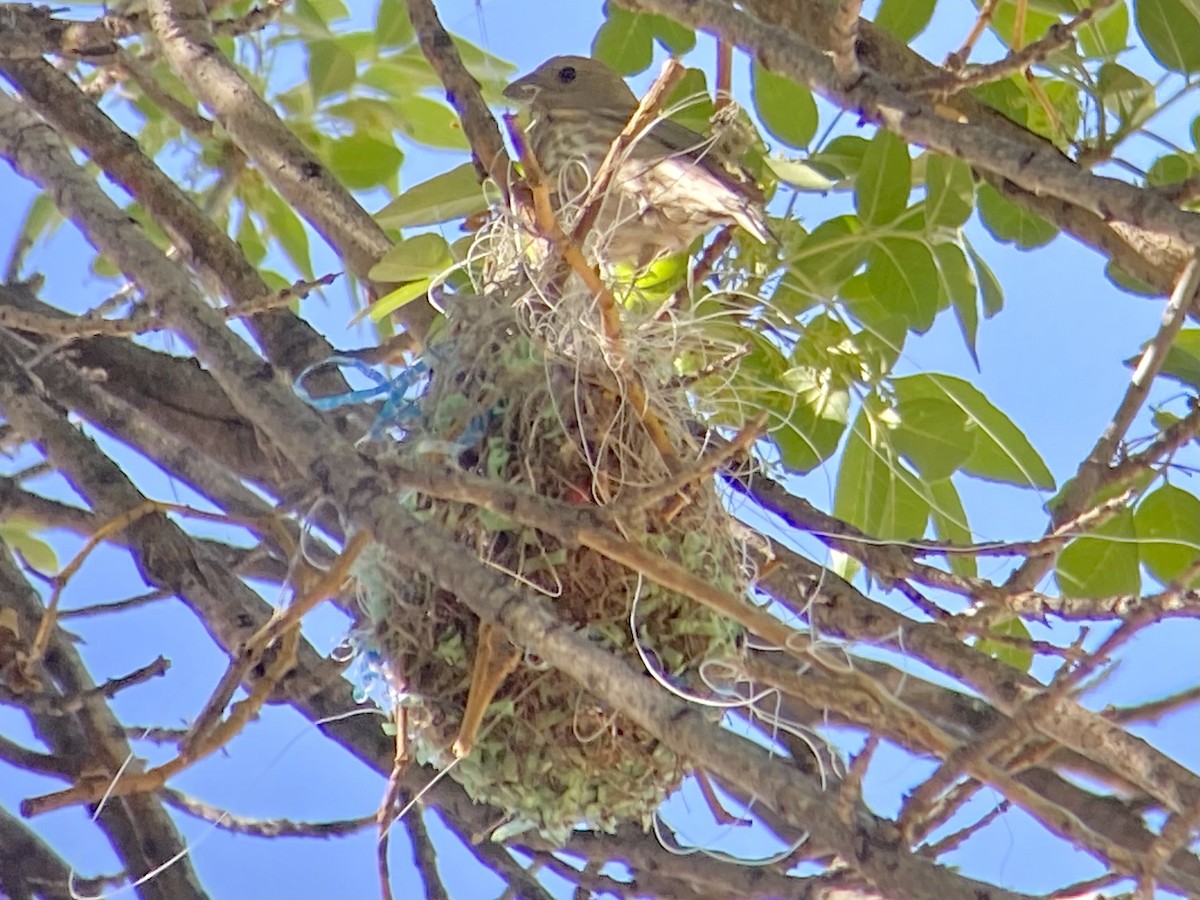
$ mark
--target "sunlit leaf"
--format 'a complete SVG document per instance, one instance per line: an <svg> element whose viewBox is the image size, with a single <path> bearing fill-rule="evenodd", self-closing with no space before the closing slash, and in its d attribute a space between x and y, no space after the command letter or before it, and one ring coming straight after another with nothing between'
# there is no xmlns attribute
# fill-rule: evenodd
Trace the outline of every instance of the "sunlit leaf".
<svg viewBox="0 0 1200 900"><path fill-rule="evenodd" d="M1152 576L1165 585L1182 575L1200 558L1200 498L1176 486L1165 484L1146 496L1137 507L1134 517L1141 561Z"/></svg>
<svg viewBox="0 0 1200 900"><path fill-rule="evenodd" d="M1034 659L1034 652L1030 646L1022 646L1022 642L1029 642L1032 636L1027 626L1019 617L1011 616L992 623L987 631L991 634L1015 639L1011 642L980 637L975 644L976 649L1022 672L1028 672Z"/></svg>
<svg viewBox="0 0 1200 900"><path fill-rule="evenodd" d="M392 313L409 303L423 296L428 290L432 283L431 279L423 279L403 285L382 297L364 311L369 318L377 322L383 320ZM361 314L354 319L361 318Z"/></svg>
<svg viewBox="0 0 1200 900"><path fill-rule="evenodd" d="M874 296L886 310L904 318L911 330L921 334L931 327L939 307L942 290L937 266L929 246L920 239L889 237L873 242L868 255L867 281Z"/></svg>
<svg viewBox="0 0 1200 900"><path fill-rule="evenodd" d="M51 575L58 572L59 564L57 556L53 548L45 541L32 533L40 527L35 523L14 518L0 522L0 541L21 554L34 569L45 575Z"/></svg>
<svg viewBox="0 0 1200 900"><path fill-rule="evenodd" d="M413 141L437 148L448 149L466 149L468 145L464 136L456 113L446 105L426 97L411 95L397 97L395 102L401 117L400 131Z"/></svg>
<svg viewBox="0 0 1200 900"><path fill-rule="evenodd" d="M765 159L766 166L781 180L800 190L824 193L833 188L835 183L806 162L799 160L792 160L768 155Z"/></svg>
<svg viewBox="0 0 1200 900"><path fill-rule="evenodd" d="M1067 597L1100 598L1123 594L1137 593L1141 585L1139 566L1139 549L1132 510L1123 510L1112 519L1098 527L1086 536L1077 538L1069 543L1058 557L1055 573L1060 591Z"/></svg>
<svg viewBox="0 0 1200 900"><path fill-rule="evenodd" d="M1024 250L1033 249L1047 244L1058 234L1058 230L1050 223L1023 207L1005 198L989 185L983 183L978 190L978 207L981 220L989 232L1000 242L1014 244Z"/></svg>
<svg viewBox="0 0 1200 900"><path fill-rule="evenodd" d="M770 433L780 451L782 464L794 471L803 472L809 471L832 456L845 430L849 416L850 392L823 372L805 367L793 367L784 373L783 382L790 389L787 393L773 392L769 397L769 409L772 414Z"/></svg>
<svg viewBox="0 0 1200 900"><path fill-rule="evenodd" d="M261 264L266 255L266 247L253 220L247 209L243 206L236 235L236 240L247 260L253 265Z"/></svg>
<svg viewBox="0 0 1200 900"><path fill-rule="evenodd" d="M285 201L272 191L265 191L262 196L262 207L268 235L277 241L290 261L305 278L309 279L313 278L309 240L303 221Z"/></svg>
<svg viewBox="0 0 1200 900"><path fill-rule="evenodd" d="M1176 336L1169 349L1160 371L1161 375L1175 380L1191 388L1200 388L1200 328L1183 328ZM1141 355L1140 353L1125 360L1125 365L1131 368L1136 367Z"/></svg>
<svg viewBox="0 0 1200 900"><path fill-rule="evenodd" d="M1075 10L1068 0L1058 0L1055 4L1055 11L1040 11L1026 0L1000 0L993 9L989 24L992 30L1002 41L1008 47L1024 46L1043 37L1062 14L1074 14ZM1016 12L1018 3L1024 7L1024 27L1018 42L1014 40L1017 19Z"/></svg>
<svg viewBox="0 0 1200 900"><path fill-rule="evenodd" d="M700 68L686 68L683 76L668 95L662 107L673 120L699 133L708 133L711 129L711 120L715 110L715 106L708 90L706 73Z"/></svg>
<svg viewBox="0 0 1200 900"><path fill-rule="evenodd" d="M404 155L394 144L362 134L355 134L333 142L329 156L329 164L332 171L343 185L352 190L364 189L394 183Z"/></svg>
<svg viewBox="0 0 1200 900"><path fill-rule="evenodd" d="M752 70L752 98L759 117L769 133L778 140L797 148L806 148L815 135L819 120L816 104L809 89L784 76L777 75L755 61Z"/></svg>
<svg viewBox="0 0 1200 900"><path fill-rule="evenodd" d="M880 129L872 140L864 155L861 168L855 180L854 194L856 211L865 224L882 225L893 221L906 209L911 188L911 162L907 144L890 132Z"/></svg>
<svg viewBox="0 0 1200 900"><path fill-rule="evenodd" d="M960 546L969 545L973 538L966 512L956 487L950 478L924 482L930 504L930 520L939 541ZM949 553L945 558L950 571L961 577L977 577L976 557L970 553Z"/></svg>
<svg viewBox="0 0 1200 900"><path fill-rule="evenodd" d="M882 0L873 24L889 31L902 42L908 43L926 28L932 16L936 0Z"/></svg>
<svg viewBox="0 0 1200 900"><path fill-rule="evenodd" d="M1200 12L1191 0L1134 0L1136 27L1146 44L1147 48L1157 61L1166 68L1180 73L1192 73L1200 71Z"/></svg>
<svg viewBox="0 0 1200 900"><path fill-rule="evenodd" d="M865 262L871 243L863 238L861 225L856 216L846 215L825 221L804 238L792 256L791 265L772 296L773 305L790 315L797 315L820 302L822 298L832 298L843 284Z"/></svg>
<svg viewBox="0 0 1200 900"><path fill-rule="evenodd" d="M408 189L378 212L375 217L382 226L388 228L406 228L440 223L475 214L487 208L486 196L473 164L465 163Z"/></svg>
<svg viewBox="0 0 1200 900"><path fill-rule="evenodd" d="M891 434L895 447L925 478L932 481L947 478L969 458L974 449L976 432L968 427L967 414L960 406L945 398L922 397L902 399L899 408L900 421Z"/></svg>
<svg viewBox="0 0 1200 900"><path fill-rule="evenodd" d="M348 90L355 82L358 67L354 56L334 40L312 41L308 46L308 83L313 96L319 99L330 95Z"/></svg>
<svg viewBox="0 0 1200 900"><path fill-rule="evenodd" d="M966 247L972 263L976 276L983 302L983 309L985 318L990 318L998 313L1003 309L1004 299L1003 291L998 279L984 260L968 242Z"/></svg>
<svg viewBox="0 0 1200 900"><path fill-rule="evenodd" d="M968 166L959 160L937 154L927 154L925 168L926 197L925 210L927 225L957 229L965 223L974 209L975 195L974 181Z"/></svg>
<svg viewBox="0 0 1200 900"><path fill-rule="evenodd" d="M636 74L648 68L653 58L652 38L636 14L619 7L608 7L608 15L593 40L591 51L594 57L606 63L624 75Z"/></svg>
<svg viewBox="0 0 1200 900"><path fill-rule="evenodd" d="M930 511L929 502L912 487L919 482L915 475L904 468L889 441L886 427L864 406L855 421L843 452L835 489L834 514L870 535L882 539L914 539L923 535Z"/></svg>
<svg viewBox="0 0 1200 900"><path fill-rule="evenodd" d="M870 141L858 135L843 135L832 139L823 149L809 157L808 162L820 171L837 180L854 177L860 170Z"/></svg>
<svg viewBox="0 0 1200 900"><path fill-rule="evenodd" d="M1188 179L1200 171L1200 162L1195 157L1172 153L1161 156L1153 161L1146 175L1146 184L1153 187L1162 186L1179 183Z"/></svg>
<svg viewBox="0 0 1200 900"><path fill-rule="evenodd" d="M1110 59L1126 49L1128 42L1130 18L1127 3L1117 2L1097 12L1090 21L1084 24L1078 31L1080 45L1085 55L1089 57Z"/></svg>
<svg viewBox="0 0 1200 900"><path fill-rule="evenodd" d="M943 290L948 297L967 348L977 366L976 341L979 317L978 304L978 288L975 273L958 243L948 242L935 244L933 250Z"/></svg>
<svg viewBox="0 0 1200 900"><path fill-rule="evenodd" d="M413 41L415 35L407 9L407 4L401 0L380 0L376 17L375 34L378 44L382 47L404 46Z"/></svg>
<svg viewBox="0 0 1200 900"><path fill-rule="evenodd" d="M943 374L922 373L893 379L893 387L901 404L919 399L945 399L958 405L966 414L967 428L975 433L975 445L971 454L961 467L963 472L990 480L1008 483L1023 487L1050 489L1054 488L1054 479L1044 462L1020 429L973 385L963 379Z"/></svg>
<svg viewBox="0 0 1200 900"><path fill-rule="evenodd" d="M368 276L374 280L388 282L406 282L440 274L453 263L448 244L441 235L434 233L424 233L400 241L373 265Z"/></svg>

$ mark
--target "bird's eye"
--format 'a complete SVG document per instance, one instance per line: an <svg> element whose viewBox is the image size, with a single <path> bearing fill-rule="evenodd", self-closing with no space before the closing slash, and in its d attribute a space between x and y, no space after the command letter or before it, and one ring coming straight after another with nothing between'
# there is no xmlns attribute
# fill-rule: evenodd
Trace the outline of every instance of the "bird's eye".
<svg viewBox="0 0 1200 900"><path fill-rule="evenodd" d="M565 84L573 82L576 77L576 69L571 66L565 66L558 71L557 75L560 82Z"/></svg>

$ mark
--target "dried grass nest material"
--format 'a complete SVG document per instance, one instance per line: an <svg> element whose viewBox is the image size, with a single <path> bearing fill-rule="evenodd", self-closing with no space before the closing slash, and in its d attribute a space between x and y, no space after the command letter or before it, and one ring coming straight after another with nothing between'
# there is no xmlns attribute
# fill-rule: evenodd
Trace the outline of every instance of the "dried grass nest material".
<svg viewBox="0 0 1200 900"><path fill-rule="evenodd" d="M600 353L599 338L578 323L598 320L587 301L562 301L551 310L538 303L479 297L453 309L447 326L426 348L431 381L417 402L416 423L394 449L411 460L427 453L449 454L462 468L571 503L611 503L629 491L660 482L670 471ZM528 657L506 681L489 709L475 747L450 773L475 800L496 805L509 815L503 834L532 828L559 842L578 826L608 831L631 821L648 828L654 812L688 773L688 762L560 673ZM738 654L738 626L689 598L667 590L590 550L563 547L546 535L475 507L410 495L397 497L410 511L448 531L481 560L551 598L560 616L585 628L589 638L642 666L630 625L631 606L636 603L637 642L662 675L689 691L704 691L697 669L704 660L729 658ZM458 732L476 647L479 622L465 605L420 576L392 565L385 549L376 545L365 554L356 571L366 620L355 642L369 659L380 660L389 684L400 686L408 712L410 750L418 761L443 768L454 760L449 749ZM663 554L728 592L743 592L748 582L745 549L711 482L689 487L690 503L669 520L651 510L627 536ZM672 384L671 357L645 343L632 361L659 417L684 461L700 453L687 431L688 398Z"/></svg>

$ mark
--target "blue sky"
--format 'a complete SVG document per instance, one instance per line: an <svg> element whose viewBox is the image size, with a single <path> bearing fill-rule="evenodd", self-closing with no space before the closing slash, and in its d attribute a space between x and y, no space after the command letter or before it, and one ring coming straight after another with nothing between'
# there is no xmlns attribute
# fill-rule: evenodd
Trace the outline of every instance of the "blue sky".
<svg viewBox="0 0 1200 900"><path fill-rule="evenodd" d="M1103 260L1065 238L1033 254L996 244L974 223L971 236L1003 283L1008 304L1002 313L979 328L980 371L975 370L952 319L944 315L928 335L911 342L900 367L906 371L946 371L971 379L1024 430L1060 482L1070 475L1108 421L1129 379L1123 364L1156 329L1162 304L1119 293L1103 276ZM315 821L365 815L374 809L384 788L380 778L325 741L306 721L286 710L268 707L260 721L217 757L176 779L180 789L239 814ZM120 675L162 653L174 662L169 675L117 697L115 710L130 723L182 724L200 708L225 663L199 625L169 601L113 617L78 620L70 625L86 641L80 648L97 680ZM376 897L373 830L331 841L237 838L182 818L203 883L219 898ZM601 18L600 3L506 0L476 4L455 0L438 4L446 26L528 71L549 55L586 52ZM1044 890L1095 871L1081 854L1046 842L1021 815L1013 815L965 845L952 860L977 877L1025 890ZM1130 703L1168 694L1200 681L1200 622L1178 619L1150 630L1122 653L1122 665L1088 704ZM1034 537L1044 528L1043 495L967 481L960 484L979 539ZM43 296L75 310L97 301L112 288L87 274L89 252L68 228L32 257L32 268L48 275ZM64 595L64 608L137 594L144 588L122 554L102 549L92 556ZM44 815L33 825L89 874L113 869L115 861L80 809ZM697 797L688 793L670 804L672 821L687 820L688 838L756 858L774 851L756 829L732 834L705 823ZM442 854L442 874L455 897L494 896L498 889L430 820L430 828ZM1147 731L1145 737L1195 771L1200 769L1200 713L1194 708ZM894 814L900 794L929 766L907 762L880 766L867 781L868 798L879 813ZM309 301L304 309L337 346L369 343L369 332L345 330L351 309L337 287L322 301ZM918 44L933 59L958 45L967 24L956 16L940 15ZM401 176L410 185L459 162L458 155L411 149ZM6 771L0 779L0 803L10 810L24 797L58 785ZM330 650L343 635L345 620L329 610L318 610L306 627L318 650ZM820 221L845 210L848 198L804 196L796 208L804 219ZM396 831L392 855L397 897L415 891L404 838ZM0 168L0 196L8 211L20 211L32 196L29 185ZM820 470L795 482L795 488L824 509L831 506L830 472ZM140 464L140 484L160 499L190 499L183 488ZM30 739L21 716L0 707L0 732L19 740ZM0 214L0 249L11 246L16 216ZM711 55L712 40L702 37L689 63L702 65ZM320 247L316 271L338 270L337 260ZM65 561L79 542L57 535L53 541ZM102 440L118 459L132 459L128 451ZM146 658L131 658L129 645L145 648ZM981 572L1000 579L1004 563ZM654 71L633 81L643 88ZM47 478L47 491L63 490Z"/></svg>

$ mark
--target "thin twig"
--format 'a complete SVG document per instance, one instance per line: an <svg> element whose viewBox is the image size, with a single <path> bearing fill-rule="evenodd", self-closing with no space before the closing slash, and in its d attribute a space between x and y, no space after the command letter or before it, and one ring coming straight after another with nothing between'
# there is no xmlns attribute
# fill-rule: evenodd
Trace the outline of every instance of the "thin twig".
<svg viewBox="0 0 1200 900"><path fill-rule="evenodd" d="M19 706L34 714L52 716L75 715L87 704L98 699L110 699L123 690L151 679L165 675L171 664L165 657L160 656L153 662L126 675L108 680L97 686L71 694L31 694L14 691L0 683L0 701L11 703Z"/></svg>
<svg viewBox="0 0 1200 900"><path fill-rule="evenodd" d="M961 66L954 66L947 60L947 72L922 79L910 85L907 90L917 95L926 94L948 96L963 90L1002 80L1013 74L1027 70L1030 66L1043 62L1052 54L1074 42L1076 32L1090 21L1099 12L1113 4L1117 0L1098 0L1092 6L1083 10L1067 22L1059 22L1051 25L1044 37L1020 49L1015 49L1001 60L977 66L963 73ZM955 54L951 59L965 59Z"/></svg>
<svg viewBox="0 0 1200 900"><path fill-rule="evenodd" d="M331 838L351 835L370 827L375 821L375 813L352 819L336 820L325 822L297 822L286 819L262 819L242 817L213 806L175 789L163 788L159 794L168 805L226 831L266 838L287 837Z"/></svg>

